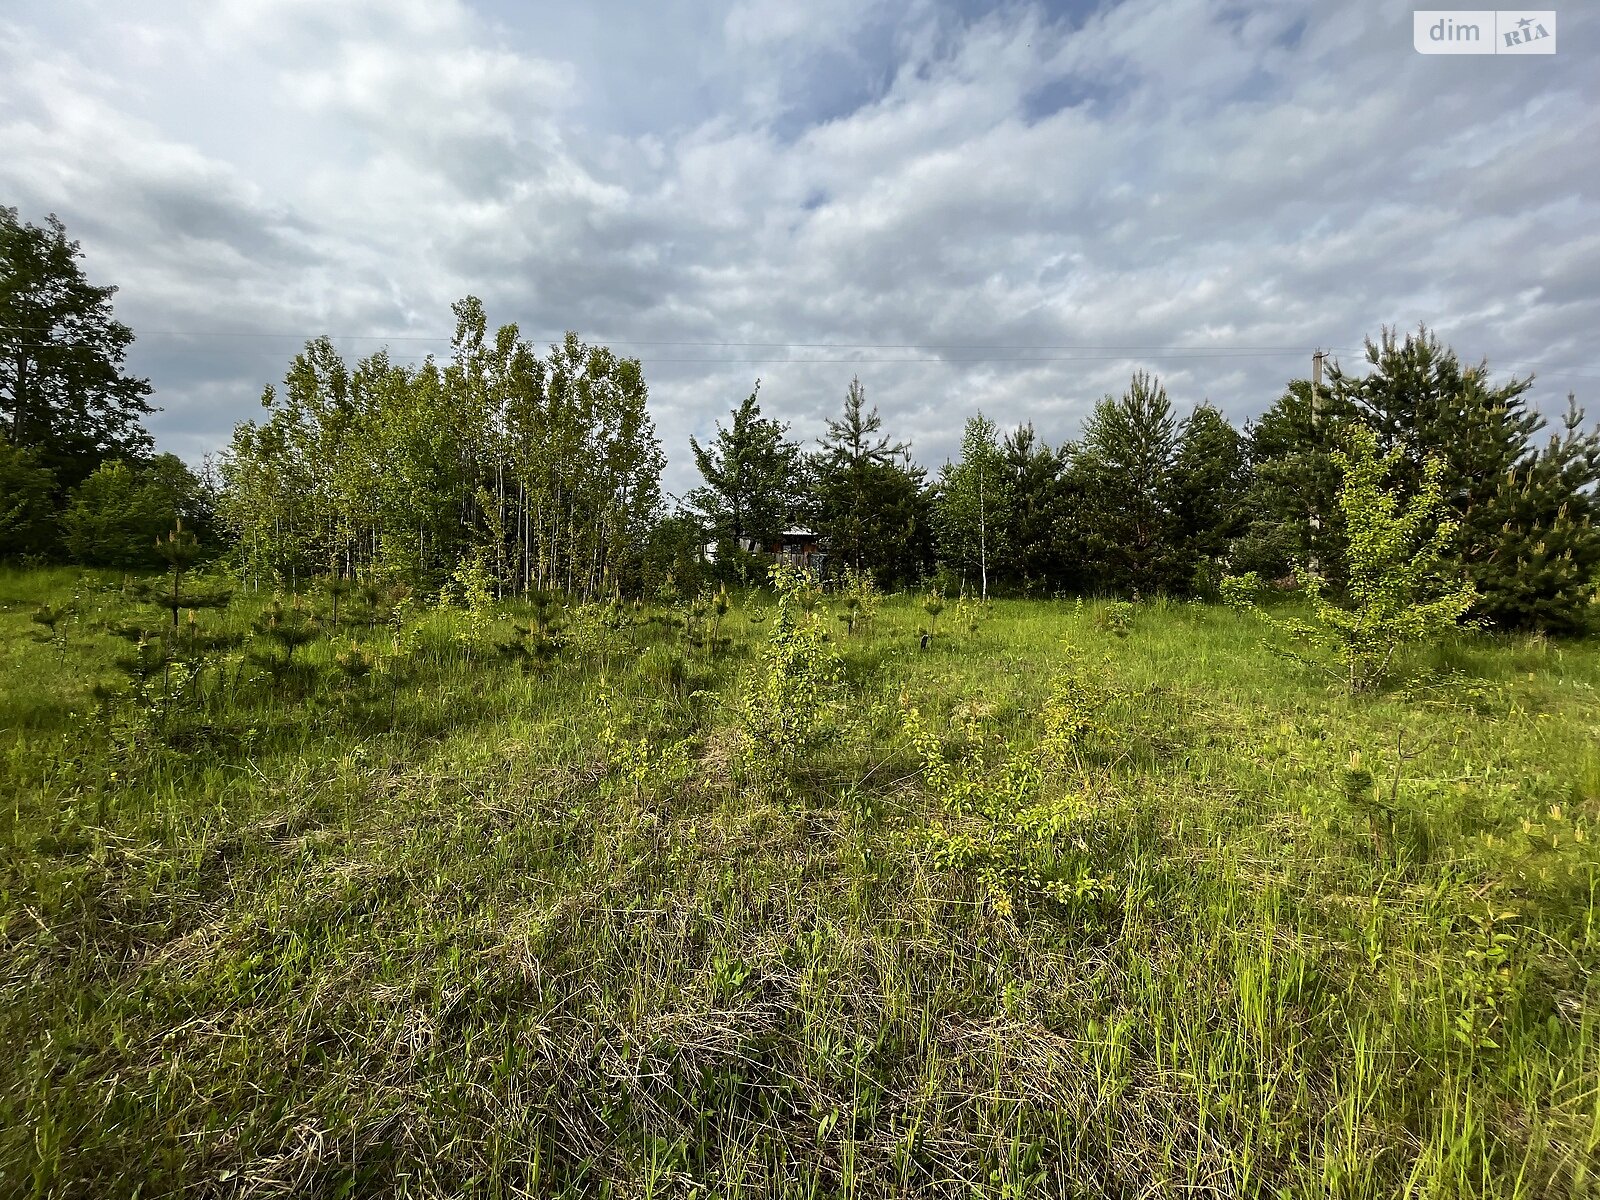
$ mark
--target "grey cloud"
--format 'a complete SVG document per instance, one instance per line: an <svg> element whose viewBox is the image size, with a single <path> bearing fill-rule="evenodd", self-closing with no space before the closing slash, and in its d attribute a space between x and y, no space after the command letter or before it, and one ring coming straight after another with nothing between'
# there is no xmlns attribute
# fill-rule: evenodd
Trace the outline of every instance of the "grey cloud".
<svg viewBox="0 0 1600 1200"><path fill-rule="evenodd" d="M520 5L226 0L153 16L82 2L81 15L115 14L136 54L114 56L95 24L25 0L17 30L33 66L0 77L0 190L36 218L54 207L87 245L92 273L123 286L118 309L137 329L448 334L448 302L469 290L541 340L571 327L643 357L675 492L692 483L686 448L762 377L764 406L813 438L858 373L891 427L932 467L957 448L961 421L979 406L1004 425L1032 418L1051 441L1074 436L1086 408L1138 366L1159 371L1182 408L1208 397L1240 420L1266 407L1319 345L1349 353L1381 325L1431 321L1467 355L1544 364L1543 376L1600 374L1592 333L1600 304L1595 155L1600 108L1580 50L1598 23L1583 10L1561 13L1564 53L1543 61L1421 58L1411 50L1408 13L1291 3L1132 0L1109 6L842 5L828 12L770 0L725 5L571 6L530 20ZM191 456L220 443L299 345L291 339L142 339L137 360L159 386L158 436ZM1178 347L1265 346L1282 352L1207 359ZM781 343L773 348L648 345L672 341ZM903 344L907 349L810 349L795 343Z"/></svg>

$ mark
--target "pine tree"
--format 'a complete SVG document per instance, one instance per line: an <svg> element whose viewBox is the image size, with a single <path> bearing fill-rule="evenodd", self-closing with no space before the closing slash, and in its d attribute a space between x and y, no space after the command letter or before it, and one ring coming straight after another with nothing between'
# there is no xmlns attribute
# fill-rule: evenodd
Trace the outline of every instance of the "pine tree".
<svg viewBox="0 0 1600 1200"><path fill-rule="evenodd" d="M1173 590L1184 584L1179 523L1173 508L1173 476L1178 444L1177 422L1160 380L1138 371L1121 397L1104 397L1089 418L1072 466L1086 501L1084 514L1086 547L1098 586L1116 592L1152 595Z"/></svg>
<svg viewBox="0 0 1600 1200"><path fill-rule="evenodd" d="M732 422L726 429L718 422L716 435L705 447L691 437L691 449L704 483L686 496L690 509L701 519L712 539L725 547L743 547L746 542L762 547L772 542L803 514L806 498L805 473L800 446L786 437L788 424L761 417L757 387L732 413Z"/></svg>
<svg viewBox="0 0 1600 1200"><path fill-rule="evenodd" d="M1583 416L1571 399L1563 432L1541 448L1537 440L1547 423L1525 401L1533 379L1514 377L1494 386L1486 361L1467 368L1423 326L1402 339L1390 328L1366 343L1367 374L1357 377L1333 368L1330 389L1355 405L1356 417L1374 431L1382 448L1401 452L1400 485L1409 495L1419 490L1425 462L1436 455L1442 462L1441 491L1457 530L1452 550L1479 594L1472 614L1498 627L1569 633L1585 628L1600 551L1600 531L1592 528L1594 486L1600 482L1600 432L1582 429Z"/></svg>
<svg viewBox="0 0 1600 1200"><path fill-rule="evenodd" d="M864 390L855 378L847 391L841 419L827 419L827 431L812 461L819 532L826 540L831 563L871 572L880 583L917 577L923 565L927 520L922 500L923 472L910 464L908 443L896 442L882 432L882 420L876 409L865 410Z"/></svg>
<svg viewBox="0 0 1600 1200"><path fill-rule="evenodd" d="M1174 458L1171 485L1172 503L1183 560L1182 574L1192 589L1209 592L1231 558L1233 543L1245 530L1248 512L1245 501L1250 482L1249 458L1246 440L1213 405L1202 402L1183 424Z"/></svg>
<svg viewBox="0 0 1600 1200"><path fill-rule="evenodd" d="M1344 587L1344 525L1337 499L1341 476L1333 455L1357 420L1355 405L1344 395L1324 385L1318 395L1314 413L1311 380L1293 380L1276 403L1248 432L1251 480L1246 502L1248 525L1234 552L1234 568L1277 580L1315 567L1317 575L1336 592Z"/></svg>

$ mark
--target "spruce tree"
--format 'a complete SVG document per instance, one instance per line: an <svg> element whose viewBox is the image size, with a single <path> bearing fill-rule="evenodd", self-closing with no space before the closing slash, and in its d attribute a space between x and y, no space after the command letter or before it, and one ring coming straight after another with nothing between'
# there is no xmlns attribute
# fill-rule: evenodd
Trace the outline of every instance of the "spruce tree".
<svg viewBox="0 0 1600 1200"><path fill-rule="evenodd" d="M1008 490L1011 498L1009 535L1012 549L1005 574L1026 592L1047 591L1061 586L1065 572L1062 532L1065 456L1038 438L1030 422L1005 435L1001 451L1008 476Z"/></svg>
<svg viewBox="0 0 1600 1200"><path fill-rule="evenodd" d="M1492 552L1466 564L1481 593L1476 612L1500 627L1543 630L1560 634L1581 634L1593 628L1597 573L1600 569L1600 536L1594 526L1596 504L1592 486L1600 475L1600 437L1583 427L1584 414L1570 394L1562 431L1502 481L1494 506L1465 515ZM1491 521L1505 517L1498 531L1487 528Z"/></svg>
<svg viewBox="0 0 1600 1200"><path fill-rule="evenodd" d="M805 471L800 446L787 438L787 424L761 416L757 387L732 413L732 421L726 429L718 422L716 436L704 446L690 438L694 459L705 483L689 492L687 505L702 521L709 535L723 547L736 546L746 540L765 546L803 515L806 498Z"/></svg>
<svg viewBox="0 0 1600 1200"><path fill-rule="evenodd" d="M894 441L882 432L882 420L875 407L866 411L864 390L857 378L849 386L840 420L827 419L827 431L812 461L819 532L826 540L831 563L871 572L881 584L916 577L923 563L927 520L922 502L923 472L910 463L908 443Z"/></svg>

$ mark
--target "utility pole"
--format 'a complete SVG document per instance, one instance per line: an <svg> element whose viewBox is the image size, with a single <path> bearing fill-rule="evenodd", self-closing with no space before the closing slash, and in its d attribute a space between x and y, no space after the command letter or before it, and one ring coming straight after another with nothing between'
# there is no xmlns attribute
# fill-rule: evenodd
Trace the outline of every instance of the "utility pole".
<svg viewBox="0 0 1600 1200"><path fill-rule="evenodd" d="M1318 350L1312 355L1311 392L1310 403L1313 440L1315 445L1320 427L1320 387L1325 356L1325 352ZM1307 563L1308 569L1312 574L1321 576L1320 563L1315 548L1321 532L1321 519L1317 507L1317 497L1314 491L1311 497L1310 525L1311 529L1311 545Z"/></svg>
<svg viewBox="0 0 1600 1200"><path fill-rule="evenodd" d="M1312 363L1311 407L1313 430L1320 425L1320 387L1325 356L1325 352L1319 350L1312 355Z"/></svg>

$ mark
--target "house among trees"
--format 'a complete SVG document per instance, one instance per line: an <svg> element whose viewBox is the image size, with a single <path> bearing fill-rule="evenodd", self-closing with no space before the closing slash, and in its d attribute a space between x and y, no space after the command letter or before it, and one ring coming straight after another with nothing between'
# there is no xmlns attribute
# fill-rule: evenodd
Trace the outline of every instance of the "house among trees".
<svg viewBox="0 0 1600 1200"><path fill-rule="evenodd" d="M819 536L809 530L797 529L783 532L778 540L768 546L768 552L774 555L779 562L800 567L820 569L827 557Z"/></svg>
<svg viewBox="0 0 1600 1200"><path fill-rule="evenodd" d="M752 554L766 554L785 564L821 570L826 560L827 555L819 535L807 529L785 530L776 538L765 541L751 537L739 537L735 543L742 552ZM717 561L718 541L712 540L703 544L702 553L704 561L713 563Z"/></svg>

